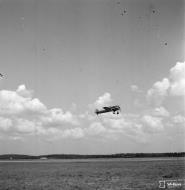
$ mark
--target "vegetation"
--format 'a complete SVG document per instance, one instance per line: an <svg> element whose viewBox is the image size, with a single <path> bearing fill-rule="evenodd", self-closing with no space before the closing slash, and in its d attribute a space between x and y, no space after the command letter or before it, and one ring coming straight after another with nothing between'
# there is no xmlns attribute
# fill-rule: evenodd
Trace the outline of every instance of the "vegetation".
<svg viewBox="0 0 185 190"><path fill-rule="evenodd" d="M173 152L171 153L122 153L118 154L102 155L88 155L70 154L60 154L42 155L36 156L28 155L12 154L8 154L0 155L0 159L3 160L11 160L28 159L84 159L101 158L141 158L158 157L185 157L185 152Z"/></svg>
<svg viewBox="0 0 185 190"><path fill-rule="evenodd" d="M159 189L159 181L164 180L185 179L184 157L179 159L175 158L150 159L111 159L93 160L89 159L85 160L72 160L42 161L30 161L0 162L0 190L96 190L120 190L124 189L151 190L155 190ZM172 188L170 189L176 190L183 189L183 188Z"/></svg>

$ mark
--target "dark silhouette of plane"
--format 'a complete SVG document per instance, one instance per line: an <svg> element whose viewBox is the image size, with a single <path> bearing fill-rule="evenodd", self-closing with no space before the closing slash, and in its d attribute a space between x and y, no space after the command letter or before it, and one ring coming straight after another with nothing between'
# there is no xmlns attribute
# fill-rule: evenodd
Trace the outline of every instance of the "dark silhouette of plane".
<svg viewBox="0 0 185 190"><path fill-rule="evenodd" d="M120 110L121 112L121 110L120 106L116 105L116 106L103 107L103 109L101 110L96 109L95 112L97 115L100 114L109 112L113 112L114 115L115 113L115 111L118 115Z"/></svg>
<svg viewBox="0 0 185 190"><path fill-rule="evenodd" d="M2 78L3 76L4 75L0 73L0 77Z"/></svg>

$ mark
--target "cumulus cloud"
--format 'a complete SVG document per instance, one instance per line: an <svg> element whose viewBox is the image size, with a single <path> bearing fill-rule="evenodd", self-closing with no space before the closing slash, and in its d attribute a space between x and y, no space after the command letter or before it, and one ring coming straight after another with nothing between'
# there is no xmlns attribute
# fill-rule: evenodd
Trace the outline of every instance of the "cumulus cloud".
<svg viewBox="0 0 185 190"><path fill-rule="evenodd" d="M76 139L84 137L84 130L78 127L77 129L77 127L72 129L67 129L61 132L63 137L66 137L64 138L68 137L72 138L76 138Z"/></svg>
<svg viewBox="0 0 185 190"><path fill-rule="evenodd" d="M94 113L95 106L97 108L109 105L113 102L113 100L110 93L106 92L102 96L98 97L96 101L90 105L93 106L93 113L90 108L83 113L76 115L69 111L65 111L61 108L56 108L48 109L47 106L38 99L33 97L33 91L27 89L25 85L20 85L15 91L5 90L0 90L0 135L7 135L7 137L24 139L24 137L38 135L41 139L54 140L65 138L70 138L77 139L86 137L101 138L108 138L113 140L115 139L127 137L132 141L136 141L141 143L145 143L150 140L149 135L154 135L166 130L165 125L166 120L170 121L173 125L183 125L184 120L184 116L177 116L173 117L163 105L159 105L149 110L143 110L143 112L136 114L123 113L116 115L109 113L100 115L97 117ZM149 98L153 98L154 96L163 98L169 95L173 81L178 81L183 75L177 80L177 76L175 75L169 79L165 78L160 82L155 83L148 93ZM171 72L174 73L182 69L172 69ZM171 121L168 116L172 116L172 117Z"/></svg>
<svg viewBox="0 0 185 190"><path fill-rule="evenodd" d="M1 90L0 93L0 114L3 115L14 115L21 114L27 112L31 112L40 113L45 112L47 108L46 107L43 103L41 103L39 99L36 98L32 99L29 94L29 92L26 88L25 86L21 85L21 87L20 85L16 91ZM23 91L26 92L27 95L22 96Z"/></svg>
<svg viewBox="0 0 185 190"><path fill-rule="evenodd" d="M185 116L179 115L177 115L173 117L172 120L175 124L180 124L184 126L185 128Z"/></svg>
<svg viewBox="0 0 185 190"><path fill-rule="evenodd" d="M110 104L112 101L111 94L107 92L105 93L96 100L94 104L96 107L101 107L105 106L110 105Z"/></svg>
<svg viewBox="0 0 185 190"><path fill-rule="evenodd" d="M14 128L16 129L16 132L21 133L33 134L35 132L36 128L36 123L32 121L20 118L16 118L18 119L14 120L15 124Z"/></svg>
<svg viewBox="0 0 185 190"><path fill-rule="evenodd" d="M123 117L118 119L114 118L106 118L104 119L104 123L106 123L109 127L110 125L110 128L118 129L122 129L126 127L127 125L128 127L128 121L127 123Z"/></svg>
<svg viewBox="0 0 185 190"><path fill-rule="evenodd" d="M60 108L52 108L54 109L47 110L47 111L43 116L42 114L41 121L42 121L44 125L51 126L60 126L64 124L67 124L78 125L78 121L76 117L70 112L69 111L65 112Z"/></svg>
<svg viewBox="0 0 185 190"><path fill-rule="evenodd" d="M94 113L95 109L102 109L102 107L107 106L111 106L111 105L113 101L113 100L110 93L106 92L105 93L97 98L94 103L89 104L88 106L89 110L82 114L81 113L81 118L86 117L91 120L95 119L94 118Z"/></svg>
<svg viewBox="0 0 185 190"><path fill-rule="evenodd" d="M184 96L185 98L185 62L177 62L175 66L174 67L170 69L170 84L171 82L170 89L170 94L174 96Z"/></svg>
<svg viewBox="0 0 185 190"><path fill-rule="evenodd" d="M95 131L89 130L90 133L94 134L99 135L103 133L103 137L108 137L112 139L112 140L116 140L121 138L125 138L129 139L138 143L144 143L148 142L148 135L151 134L152 134L157 130L151 129L148 130L144 128L146 128L146 124L144 124L141 120L142 116L141 115L133 114L124 114L119 117L102 117L100 122L96 123L94 123L93 128L94 129L95 127ZM150 125L149 128L151 128ZM99 132L98 130L99 127Z"/></svg>
<svg viewBox="0 0 185 190"><path fill-rule="evenodd" d="M170 113L163 107L161 106L156 108L155 108L153 112L153 115L158 116L165 117L169 117Z"/></svg>
<svg viewBox="0 0 185 190"><path fill-rule="evenodd" d="M86 120L87 118L88 122L90 123L86 123L88 127L83 131L85 131L85 135L90 136L92 136L111 137L114 139L117 139L122 137L126 137L133 141L133 140L141 143L145 143L150 140L149 135L161 132L165 131L164 130L164 128L163 119L169 117L169 113L164 107L160 106L150 110L143 112L145 113L135 114L126 114L122 113L118 115L114 115L110 113L100 115L99 117L94 117L92 113L90 112L85 113L87 114L80 115L81 119ZM101 105L106 102L111 102L112 100L110 93L109 95L105 93L105 94L97 99L94 104L90 104L93 105L97 105L95 106ZM161 89L160 91L163 96ZM164 83L166 82L165 80Z"/></svg>
<svg viewBox="0 0 185 190"><path fill-rule="evenodd" d="M155 82L152 88L147 91L147 98L150 103L154 103L158 105L161 105L165 98L166 97L174 96L179 97L179 96L184 97L185 97L185 62L177 62L175 66L171 68L169 74L168 78L165 78L160 81Z"/></svg>
<svg viewBox="0 0 185 190"><path fill-rule="evenodd" d="M42 140L43 139L47 141L54 141L66 138L79 139L84 137L84 130L78 127L73 128L69 129L62 129L53 127L47 128L42 127L38 127L37 130L36 134L40 136Z"/></svg>
<svg viewBox="0 0 185 190"><path fill-rule="evenodd" d="M166 95L167 97L167 90L169 89L170 85L169 80L166 78L165 78L161 81L157 81L159 82L154 83L153 87L147 91L147 97L148 101L153 103L153 102L157 104L158 105L160 105L164 99L165 97Z"/></svg>
<svg viewBox="0 0 185 190"><path fill-rule="evenodd" d="M18 95L19 95L26 98L31 98L33 93L34 92L25 88L27 87L23 84L21 85L19 85L16 91Z"/></svg>
<svg viewBox="0 0 185 190"><path fill-rule="evenodd" d="M105 134L106 133L106 129L101 122L95 122L91 123L89 127L86 129L86 133L91 136L92 135L96 135Z"/></svg>
<svg viewBox="0 0 185 190"><path fill-rule="evenodd" d="M0 90L0 130L10 136L17 136L18 134L23 135L46 135L59 134L56 136L61 138L70 137L79 138L83 136L81 129L74 127L79 124L78 122L78 118L69 111L64 112L61 108L55 108L49 109L37 98L32 98L33 94L33 90L28 90L25 85L19 85L16 91L4 90Z"/></svg>
<svg viewBox="0 0 185 190"><path fill-rule="evenodd" d="M0 130L7 131L11 128L12 124L12 123L11 119L2 117L0 117Z"/></svg>
<svg viewBox="0 0 185 190"><path fill-rule="evenodd" d="M142 92L137 85L131 85L130 87L131 91L136 92Z"/></svg>
<svg viewBox="0 0 185 190"><path fill-rule="evenodd" d="M141 120L143 124L143 129L147 132L159 132L163 130L163 127L162 118L156 117L154 117L150 115L144 115L141 119Z"/></svg>
<svg viewBox="0 0 185 190"><path fill-rule="evenodd" d="M124 114L116 115L116 116L112 114L103 114L98 117L96 117L92 120L89 120L89 126L87 126L84 130L86 137L90 136L101 137L102 139L106 139L117 140L121 138L126 138L136 142L142 143L146 143L147 142L149 138L148 137L149 134L152 134L158 130L150 129L148 130L144 128L147 128L146 123L142 122L141 117L142 119L142 115L136 114ZM162 126L162 121L160 122L156 123L156 125L152 124L150 123L149 129L150 128L155 128L155 126L160 123Z"/></svg>

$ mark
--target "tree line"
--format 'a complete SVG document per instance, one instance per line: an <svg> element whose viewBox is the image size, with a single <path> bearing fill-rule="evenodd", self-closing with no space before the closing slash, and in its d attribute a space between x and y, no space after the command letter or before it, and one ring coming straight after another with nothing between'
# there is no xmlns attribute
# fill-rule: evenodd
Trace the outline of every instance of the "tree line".
<svg viewBox="0 0 185 190"><path fill-rule="evenodd" d="M126 153L112 154L108 154L98 155L100 154L94 155L89 155L71 154L58 154L42 155L36 156L30 155L12 154L8 154L0 155L0 159L3 160L9 160L28 159L66 159L82 159L107 158L141 158L166 157L185 157L185 152L171 152L169 153Z"/></svg>

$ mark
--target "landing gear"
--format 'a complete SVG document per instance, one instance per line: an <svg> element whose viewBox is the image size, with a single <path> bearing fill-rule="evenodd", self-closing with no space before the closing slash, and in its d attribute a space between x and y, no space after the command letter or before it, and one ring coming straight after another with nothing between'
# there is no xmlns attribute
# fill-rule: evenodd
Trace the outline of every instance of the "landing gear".
<svg viewBox="0 0 185 190"><path fill-rule="evenodd" d="M118 110L117 112L113 112L113 114L117 114L118 115L119 114Z"/></svg>

